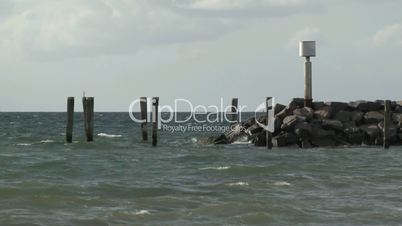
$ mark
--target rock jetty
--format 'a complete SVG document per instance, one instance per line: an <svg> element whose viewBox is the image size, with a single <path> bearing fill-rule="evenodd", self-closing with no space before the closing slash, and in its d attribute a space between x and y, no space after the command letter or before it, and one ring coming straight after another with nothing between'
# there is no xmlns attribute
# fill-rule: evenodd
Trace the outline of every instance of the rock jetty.
<svg viewBox="0 0 402 226"><path fill-rule="evenodd" d="M287 106L279 104L275 105L275 131L272 135L273 145L277 147L296 146L302 148L325 147L347 146L370 145L382 145L383 141L384 111L384 101L355 101L347 103L341 102L313 102L312 108L304 107L304 100L301 98L294 98ZM255 118L251 118L246 121L233 125L232 130L211 139L214 144L229 144L237 141L244 142L248 141L253 143L257 146L266 146L266 131L257 124ZM395 101L391 103L391 114L390 141L391 145L402 145L402 131L399 130L402 126L402 107L401 103ZM266 117L264 116L257 119L261 123L266 124Z"/></svg>

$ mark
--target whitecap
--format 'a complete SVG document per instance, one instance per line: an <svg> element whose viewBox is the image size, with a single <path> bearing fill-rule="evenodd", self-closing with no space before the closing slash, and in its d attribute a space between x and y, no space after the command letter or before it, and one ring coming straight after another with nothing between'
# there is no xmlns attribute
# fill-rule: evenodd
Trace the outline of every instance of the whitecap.
<svg viewBox="0 0 402 226"><path fill-rule="evenodd" d="M98 133L100 134L96 134L101 137L114 138L118 138L123 136L121 135L116 135L104 133Z"/></svg>
<svg viewBox="0 0 402 226"><path fill-rule="evenodd" d="M273 184L276 186L291 186L291 183L284 181L278 181Z"/></svg>
<svg viewBox="0 0 402 226"><path fill-rule="evenodd" d="M55 141L51 140L47 139L48 140L42 140L39 142L44 143L52 143Z"/></svg>
<svg viewBox="0 0 402 226"><path fill-rule="evenodd" d="M231 168L230 166L219 166L217 167L209 167L201 168L198 170L227 170Z"/></svg>
<svg viewBox="0 0 402 226"><path fill-rule="evenodd" d="M30 146L33 144L25 143L20 143L16 144L16 146Z"/></svg>
<svg viewBox="0 0 402 226"><path fill-rule="evenodd" d="M230 183L227 185L232 186L248 186L250 185L246 182L236 182L234 183Z"/></svg>
<svg viewBox="0 0 402 226"><path fill-rule="evenodd" d="M198 139L197 141L197 138L193 138L191 139L192 143L197 143Z"/></svg>
<svg viewBox="0 0 402 226"><path fill-rule="evenodd" d="M139 211L133 212L133 215L147 215L151 213L147 210L141 210Z"/></svg>

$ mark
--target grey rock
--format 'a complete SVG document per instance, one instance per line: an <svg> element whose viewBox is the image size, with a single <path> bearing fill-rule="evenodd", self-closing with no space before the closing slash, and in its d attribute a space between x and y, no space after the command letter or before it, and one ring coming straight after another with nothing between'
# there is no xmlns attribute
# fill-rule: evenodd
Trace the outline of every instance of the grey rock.
<svg viewBox="0 0 402 226"><path fill-rule="evenodd" d="M357 111L353 111L351 116L351 120L356 124L357 124L357 125L362 123L364 115L364 113L362 112Z"/></svg>
<svg viewBox="0 0 402 226"><path fill-rule="evenodd" d="M291 131L293 130L295 125L299 122L301 122L306 121L303 118L295 115L289 115L291 116L287 116L283 121L281 128L284 131Z"/></svg>
<svg viewBox="0 0 402 226"><path fill-rule="evenodd" d="M354 134L349 134L347 135L348 141L350 144L355 145L361 145L363 141L364 137L363 133L352 133Z"/></svg>
<svg viewBox="0 0 402 226"><path fill-rule="evenodd" d="M340 110L342 111L337 112L334 117L334 119L339 121L344 122L350 121L352 116L352 112L346 111Z"/></svg>
<svg viewBox="0 0 402 226"><path fill-rule="evenodd" d="M314 113L314 116L315 118L323 120L324 119L330 119L331 117L332 111L331 107L327 106L322 107L320 110L316 110Z"/></svg>
<svg viewBox="0 0 402 226"><path fill-rule="evenodd" d="M364 125L360 126L360 129L364 132L365 138L363 142L368 145L370 145L374 144L376 139L379 137L380 131L377 125L378 124L371 124L369 125Z"/></svg>
<svg viewBox="0 0 402 226"><path fill-rule="evenodd" d="M378 102L366 101L362 100L358 100L358 101L351 102L348 104L352 107L364 112L375 111L381 110L383 107L383 102L382 104Z"/></svg>
<svg viewBox="0 0 402 226"><path fill-rule="evenodd" d="M322 124L323 128L330 129L332 129L336 131L343 131L343 123L341 121L337 120L330 120L327 119L323 120Z"/></svg>
<svg viewBox="0 0 402 226"><path fill-rule="evenodd" d="M278 104L275 105L275 112L274 110L275 116L277 114L286 108L286 106L278 103Z"/></svg>
<svg viewBox="0 0 402 226"><path fill-rule="evenodd" d="M261 132L254 138L253 142L255 146L266 146L266 132L265 130Z"/></svg>
<svg viewBox="0 0 402 226"><path fill-rule="evenodd" d="M384 118L384 114L381 113L376 111L370 111L364 114L364 120L366 124L377 123L383 120Z"/></svg>
<svg viewBox="0 0 402 226"><path fill-rule="evenodd" d="M280 135L273 137L272 141L274 146L279 147L283 147L296 144L297 140L296 136L294 134L290 133L281 133Z"/></svg>
<svg viewBox="0 0 402 226"><path fill-rule="evenodd" d="M294 115L302 117L305 117L307 121L311 121L309 120L313 119L314 113L312 109L308 107L302 107L304 108L299 108L294 110L293 112L293 116Z"/></svg>
<svg viewBox="0 0 402 226"><path fill-rule="evenodd" d="M294 112L292 111L287 107L275 115L277 117L281 119L282 120L288 116L289 116Z"/></svg>
<svg viewBox="0 0 402 226"><path fill-rule="evenodd" d="M293 109L294 111L295 109L304 107L304 98L293 98L289 104L289 108L293 113Z"/></svg>
<svg viewBox="0 0 402 226"><path fill-rule="evenodd" d="M295 133L299 139L303 140L305 139L309 139L311 137L312 129L312 125L306 122L299 122L295 127Z"/></svg>
<svg viewBox="0 0 402 226"><path fill-rule="evenodd" d="M402 124L402 113L393 113L392 116L392 121L399 126L401 126Z"/></svg>

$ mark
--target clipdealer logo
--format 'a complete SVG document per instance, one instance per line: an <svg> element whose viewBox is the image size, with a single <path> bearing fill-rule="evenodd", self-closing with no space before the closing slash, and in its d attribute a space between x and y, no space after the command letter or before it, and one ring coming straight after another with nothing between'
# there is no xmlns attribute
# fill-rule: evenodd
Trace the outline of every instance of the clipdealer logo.
<svg viewBox="0 0 402 226"><path fill-rule="evenodd" d="M225 132L232 129L231 125L242 121L242 112L247 112L247 105L241 105L237 107L229 105L225 107L223 98L220 99L220 106L214 105L193 105L188 99L175 99L173 107L169 105L155 106L150 97L146 99L135 99L129 106L129 115L132 121L139 123L151 122L155 123L157 118L158 129L163 131L174 132ZM268 125L263 124L257 120L257 113L266 112L267 107L265 106L274 106L274 98L269 101L262 103L254 110L255 118L256 123L264 129L271 132L274 132L274 108L272 107L268 109ZM134 109L140 109L139 105L142 102L146 102L147 110L146 119L137 118L134 113ZM186 112L186 117L179 117L179 112L178 108L183 105L188 107L190 111ZM233 114L237 115L238 120L232 120ZM155 114L156 107L158 107L158 118ZM230 124L228 125L221 125L223 124Z"/></svg>

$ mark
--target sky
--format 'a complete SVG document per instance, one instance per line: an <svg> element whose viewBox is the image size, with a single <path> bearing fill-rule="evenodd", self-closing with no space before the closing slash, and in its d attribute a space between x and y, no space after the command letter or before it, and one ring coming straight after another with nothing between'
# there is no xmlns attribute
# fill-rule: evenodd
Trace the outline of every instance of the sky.
<svg viewBox="0 0 402 226"><path fill-rule="evenodd" d="M402 17L400 12L402 1L396 0L161 0L0 0L0 111L65 111L67 96L76 96L76 111L81 111L81 98L85 90L86 96L95 96L95 111L127 111L131 102L142 96L159 96L161 105L173 105L175 99L184 98L189 100L195 105L217 105L222 99L228 104L233 97L239 98L239 105L247 105L251 109L264 101L267 96L274 96L276 101L286 104L292 97L303 97L304 87L304 59L298 56L298 42L304 40L317 40L317 57L311 59L313 66L313 97L315 101L336 101L389 99L402 100Z"/></svg>

